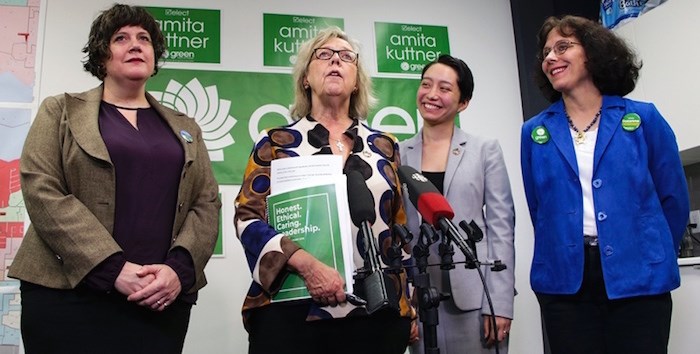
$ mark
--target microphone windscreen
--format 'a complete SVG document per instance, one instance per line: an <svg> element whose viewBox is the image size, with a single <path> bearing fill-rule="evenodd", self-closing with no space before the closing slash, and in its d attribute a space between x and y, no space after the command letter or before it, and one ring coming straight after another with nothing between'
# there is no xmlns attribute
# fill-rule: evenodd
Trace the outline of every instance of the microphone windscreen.
<svg viewBox="0 0 700 354"><path fill-rule="evenodd" d="M397 169L400 181L405 184L409 199L414 206L423 217L427 221L434 226L441 216L450 219L455 215L448 202L435 186L422 174L410 166L401 166Z"/></svg>
<svg viewBox="0 0 700 354"><path fill-rule="evenodd" d="M431 224L436 225L440 218L444 217L451 220L454 216L454 213L451 207L445 198L440 193L424 193L418 197L418 202L416 207L425 220Z"/></svg>
<svg viewBox="0 0 700 354"><path fill-rule="evenodd" d="M353 224L359 227L363 221L368 221L371 225L376 221L376 214L374 208L374 200L370 190L367 186L364 178L360 172L354 170L347 172L347 187L349 208L351 217Z"/></svg>
<svg viewBox="0 0 700 354"><path fill-rule="evenodd" d="M398 173L399 179L406 187L408 196L412 204L417 208L418 196L425 193L439 193L436 187L423 175L412 167L404 165L398 167Z"/></svg>

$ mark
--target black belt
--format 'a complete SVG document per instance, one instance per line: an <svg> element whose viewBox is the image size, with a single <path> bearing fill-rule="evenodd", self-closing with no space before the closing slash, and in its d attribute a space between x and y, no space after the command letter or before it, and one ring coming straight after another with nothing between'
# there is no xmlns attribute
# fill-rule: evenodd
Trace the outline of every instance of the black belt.
<svg viewBox="0 0 700 354"><path fill-rule="evenodd" d="M584 235L584 245L593 247L597 247L598 245L598 236L596 235Z"/></svg>

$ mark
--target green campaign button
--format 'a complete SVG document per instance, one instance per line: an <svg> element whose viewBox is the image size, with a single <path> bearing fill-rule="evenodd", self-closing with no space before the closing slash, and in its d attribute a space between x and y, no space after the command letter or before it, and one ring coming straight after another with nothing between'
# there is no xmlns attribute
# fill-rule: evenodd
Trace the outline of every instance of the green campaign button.
<svg viewBox="0 0 700 354"><path fill-rule="evenodd" d="M627 131L634 131L634 130L638 129L641 124L641 118L638 114L634 113L629 113L625 115L624 115L622 119L622 128Z"/></svg>
<svg viewBox="0 0 700 354"><path fill-rule="evenodd" d="M543 144L547 142L549 140L550 136L548 130L543 126L538 126L533 129L531 133L531 137L534 142L539 144Z"/></svg>

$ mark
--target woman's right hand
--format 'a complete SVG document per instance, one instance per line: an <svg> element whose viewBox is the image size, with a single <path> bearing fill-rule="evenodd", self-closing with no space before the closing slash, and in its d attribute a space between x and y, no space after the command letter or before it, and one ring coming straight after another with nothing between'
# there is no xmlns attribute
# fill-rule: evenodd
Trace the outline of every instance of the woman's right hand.
<svg viewBox="0 0 700 354"><path fill-rule="evenodd" d="M288 265L302 277L309 292L313 300L322 305L338 306L337 304L345 302L346 298L344 288L345 283L342 277L337 270L328 266L317 259L304 250L298 250L288 259Z"/></svg>
<svg viewBox="0 0 700 354"><path fill-rule="evenodd" d="M121 293L128 296L142 289L155 280L155 275L149 274L142 276L137 273L143 266L127 261L123 267L114 284L115 288Z"/></svg>

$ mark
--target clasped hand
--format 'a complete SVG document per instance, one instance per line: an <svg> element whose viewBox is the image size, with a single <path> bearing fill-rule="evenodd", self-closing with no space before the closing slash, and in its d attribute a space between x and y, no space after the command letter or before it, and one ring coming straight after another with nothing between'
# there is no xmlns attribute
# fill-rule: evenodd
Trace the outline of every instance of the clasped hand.
<svg viewBox="0 0 700 354"><path fill-rule="evenodd" d="M181 286L179 278L173 269L164 264L160 264L146 265L142 266L131 262L126 262L115 282L115 288L121 293L127 296L127 300L148 308L155 311L163 311L176 299L181 290Z"/></svg>

